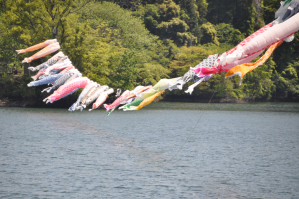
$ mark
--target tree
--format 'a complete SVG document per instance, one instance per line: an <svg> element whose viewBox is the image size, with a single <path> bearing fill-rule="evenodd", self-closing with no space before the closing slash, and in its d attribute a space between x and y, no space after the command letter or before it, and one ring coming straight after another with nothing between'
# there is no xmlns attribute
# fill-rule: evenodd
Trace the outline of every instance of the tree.
<svg viewBox="0 0 299 199"><path fill-rule="evenodd" d="M212 24L208 22L209 23L204 24L200 27L201 37L199 40L199 43L202 44L212 43L218 45L219 45L219 42L217 36L217 32L215 28Z"/></svg>
<svg viewBox="0 0 299 199"><path fill-rule="evenodd" d="M215 26L215 28L217 32L217 37L220 43L230 43L236 46L238 44L245 39L245 37L238 29L232 28L234 27L230 24L220 23Z"/></svg>

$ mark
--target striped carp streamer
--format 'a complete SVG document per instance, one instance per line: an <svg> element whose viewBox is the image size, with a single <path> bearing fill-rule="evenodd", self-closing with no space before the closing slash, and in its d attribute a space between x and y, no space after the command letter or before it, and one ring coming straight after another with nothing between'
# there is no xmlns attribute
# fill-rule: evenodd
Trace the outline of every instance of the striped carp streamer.
<svg viewBox="0 0 299 199"><path fill-rule="evenodd" d="M69 109L69 111L73 111L81 109L79 108L77 108L81 106L81 103L84 97L88 94L89 90L96 86L97 84L96 82L90 81L84 88L80 95L79 96L77 100Z"/></svg>
<svg viewBox="0 0 299 199"><path fill-rule="evenodd" d="M59 52L45 62L35 67L28 67L28 69L34 72L35 71L48 67L56 63L67 56L64 55L63 52L59 51L61 52Z"/></svg>

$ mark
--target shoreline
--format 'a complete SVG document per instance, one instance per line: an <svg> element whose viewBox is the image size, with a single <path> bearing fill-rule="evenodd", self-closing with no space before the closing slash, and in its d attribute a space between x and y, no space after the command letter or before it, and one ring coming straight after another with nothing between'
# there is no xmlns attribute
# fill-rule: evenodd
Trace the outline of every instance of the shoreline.
<svg viewBox="0 0 299 199"><path fill-rule="evenodd" d="M73 103L73 99L62 99L61 98L60 103L46 104L45 103L41 101L41 102L35 100L29 99L18 99L0 98L0 107L13 107L34 108L69 108L69 106ZM173 102L192 103L208 103L209 101L210 100L202 99L195 99L181 98L177 98L171 97L173 98L166 98L155 100L154 102L162 101L163 102ZM229 103L242 104L251 103L250 101L246 100L241 100L234 98L222 98L220 99L213 99L212 98L211 103Z"/></svg>

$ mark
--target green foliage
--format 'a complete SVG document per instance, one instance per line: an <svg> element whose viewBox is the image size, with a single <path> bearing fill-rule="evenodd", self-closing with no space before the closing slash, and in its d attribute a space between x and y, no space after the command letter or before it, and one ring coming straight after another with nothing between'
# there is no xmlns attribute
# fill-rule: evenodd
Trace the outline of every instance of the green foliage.
<svg viewBox="0 0 299 199"><path fill-rule="evenodd" d="M190 67L193 67L199 63L204 59L205 59L210 55L215 53L216 52L206 50L202 47L197 47L193 46L191 47L187 47L183 46L185 47L181 47L181 52L177 53L170 65L170 69L172 69L172 76L175 77L180 77L190 69Z"/></svg>
<svg viewBox="0 0 299 199"><path fill-rule="evenodd" d="M273 77L273 81L275 82L276 88L274 95L275 99L279 100L283 100L288 99L293 101L297 101L299 98L299 81L298 77L299 73L299 61L297 58L297 60L290 63L287 66L281 73L275 72L274 76Z"/></svg>
<svg viewBox="0 0 299 199"><path fill-rule="evenodd" d="M215 28L217 32L217 38L218 38L220 43L230 43L234 45L234 46L241 42L241 41L245 39L245 37L239 30L232 28L234 27L230 24L220 23L215 26Z"/></svg>
<svg viewBox="0 0 299 199"><path fill-rule="evenodd" d="M209 23L204 24L200 27L201 37L199 41L200 44L204 44L211 43L218 45L219 45L218 37L217 36L217 32L215 28L212 23L207 22Z"/></svg>
<svg viewBox="0 0 299 199"><path fill-rule="evenodd" d="M116 60L113 60L112 65L110 68L111 71L109 77L108 85L115 88L119 88L128 89L132 90L136 84L136 82L138 70L136 66L137 62L136 58L134 56L134 52L125 51L125 53L120 57L113 58Z"/></svg>
<svg viewBox="0 0 299 199"><path fill-rule="evenodd" d="M252 100L258 99L269 100L272 96L272 94L275 88L274 83L271 79L272 74L274 69L275 69L275 63L270 57L269 59L264 65L260 66L254 70L249 73L247 73L242 82L242 85L240 89L242 89L246 97Z"/></svg>
<svg viewBox="0 0 299 199"><path fill-rule="evenodd" d="M39 98L40 94L40 89L32 88L27 87L27 83L29 82L31 78L27 76L15 76L11 74L3 73L0 79L0 87L3 89L0 89L0 97L5 97L22 99L33 98Z"/></svg>
<svg viewBox="0 0 299 199"><path fill-rule="evenodd" d="M149 46L153 45L156 39L153 35L150 35L148 30L144 26L141 20L133 16L131 12L121 8L117 5L112 3L106 2L101 3L103 4L96 3L92 3L88 4L85 8L81 10L80 16L80 21L84 22L84 21L88 20L92 28L95 29L104 22L107 23L110 28L118 30L122 41L122 45L127 48L135 49L136 53L141 50Z"/></svg>
<svg viewBox="0 0 299 199"><path fill-rule="evenodd" d="M177 46L181 46L193 44L193 45L197 43L197 35L194 34L198 32L198 23L197 25L199 15L197 10L197 6L194 2L189 3L185 3L180 1L176 3L171 0L160 0L162 1L157 1L152 4L147 4L144 6L140 5L134 15L139 17L143 20L146 27L150 32L154 34L159 36L161 40L168 39L172 39ZM181 11L181 5L186 5L185 9ZM188 12L192 10L192 13ZM196 17L196 19L193 18Z"/></svg>
<svg viewBox="0 0 299 199"><path fill-rule="evenodd" d="M169 21L174 18L177 18L179 16L180 10L180 6L175 3L171 0L164 0L163 3L159 4L158 5L160 16L160 20L163 21Z"/></svg>
<svg viewBox="0 0 299 199"><path fill-rule="evenodd" d="M169 39L174 40L177 45L180 46L186 45L189 40L190 40L192 35L187 34L186 32L188 29L189 28L187 24L183 21L178 18L174 18L167 22L163 22L158 25L157 28L160 33L159 35L161 39Z"/></svg>
<svg viewBox="0 0 299 199"><path fill-rule="evenodd" d="M274 13L279 7L279 0L266 0L258 2L253 0L136 0L131 1L113 0L83 1L71 0L64 1L60 0L48 1L36 0L32 1L22 0L0 0L0 61L9 64L12 68L22 69L21 59L32 55L35 51L19 55L14 51L42 42L47 39L57 38L61 45L62 51L69 56L75 66L86 76L102 85L108 85L115 88L131 89L140 84L154 84L162 78L171 78L180 76L209 56L216 53L221 54L232 48L264 24L274 20ZM290 43L283 43L266 63L245 76L240 87L238 76L227 79L223 78L225 74L214 74L208 82L204 82L196 87L191 97L180 90L170 91L166 95L207 99L216 91L215 98L232 98L253 100L260 100L299 101L299 58L299 33L295 33L295 40ZM3 73L0 79L0 97L33 98L40 99L44 97L40 92L40 88L29 88L25 85L32 80L27 76L19 76ZM31 64L35 65L46 60L50 55Z"/></svg>
<svg viewBox="0 0 299 199"><path fill-rule="evenodd" d="M225 0L227 1L219 0L207 0L208 4L208 9L207 20L213 24L217 24L221 23L232 24L234 28L239 29L243 34L244 32L246 36L254 32L255 25L257 20L257 15L253 0Z"/></svg>
<svg viewBox="0 0 299 199"><path fill-rule="evenodd" d="M122 9L117 5L112 3L104 2L101 4L91 3L82 10L82 16L80 19L81 22L88 20L92 29L97 29L99 34L96 40L88 44L90 46L98 44L99 45L89 49L90 52L88 56L91 63L88 67L88 78L96 79L100 82L110 83L119 87L123 86L127 88L131 87L135 85L134 81L137 80L136 75L128 76L123 76L123 80L121 75L115 76L113 71L120 69L119 64L124 68L134 66L137 72L142 71L143 76L150 76L153 71L147 69L149 63L155 65L161 76L166 77L168 72L165 68L170 62L169 58L164 58L165 52L160 49L167 49L173 46L170 42L166 42L166 47L162 42L158 42L156 37L150 34L148 30L146 30L140 19L132 16L132 12ZM127 66L122 64L121 60L126 60L131 63ZM155 10L155 6L149 6L146 10ZM159 78L159 76L153 75L153 78ZM125 57L118 59L119 56L125 56ZM137 81L143 81L139 77ZM154 79L148 82L157 81ZM133 78L130 80L126 77ZM125 59L129 55L129 59ZM132 83L132 85L128 85L128 83ZM129 53L126 56L125 52Z"/></svg>

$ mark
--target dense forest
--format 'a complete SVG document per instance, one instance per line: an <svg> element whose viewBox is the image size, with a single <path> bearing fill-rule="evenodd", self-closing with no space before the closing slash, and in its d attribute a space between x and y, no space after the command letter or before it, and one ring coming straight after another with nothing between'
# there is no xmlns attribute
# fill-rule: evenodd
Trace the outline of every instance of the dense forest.
<svg viewBox="0 0 299 199"><path fill-rule="evenodd" d="M55 37L61 45L61 49L71 60L74 66L86 76L102 85L108 85L113 88L131 89L138 85L153 85L162 78L171 78L180 76L212 54L226 52L258 29L274 20L274 14L280 5L280 0L105 0L16 0L0 0L0 91L0 97L35 99L41 100L48 95L39 93L45 87L27 88L26 84L31 81L30 77L24 73L20 74L14 71L23 70L22 60L36 52L17 55L16 51ZM299 33L297 32L293 41L289 43L284 42L274 53L266 63L246 75L239 87L239 76L227 79L224 78L224 73L213 75L210 80L199 85L190 96L184 92L188 85L184 86L183 90L168 91L163 95L166 100L190 100L197 101L209 99L216 90L215 99L231 98L249 101L299 101ZM47 60L50 56L31 62L31 66L37 65Z"/></svg>

